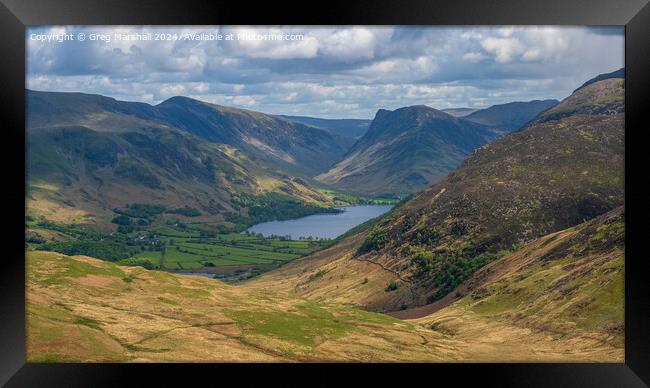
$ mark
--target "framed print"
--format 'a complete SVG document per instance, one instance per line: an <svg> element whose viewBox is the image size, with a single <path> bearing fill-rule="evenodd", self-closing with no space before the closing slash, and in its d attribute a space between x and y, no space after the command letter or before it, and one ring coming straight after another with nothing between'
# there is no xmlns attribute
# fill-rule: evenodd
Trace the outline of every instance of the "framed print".
<svg viewBox="0 0 650 388"><path fill-rule="evenodd" d="M286 382L291 375L316 384L338 385L344 371L353 382L398 384L435 375L499 386L644 386L650 381L643 227L645 213L644 168L643 117L647 110L650 9L645 2L496 2L488 4L423 2L325 3L308 12L304 4L160 3L3 1L2 100L6 145L7 253L3 271L2 382L9 386L137 384L152 369L167 382L184 382L184 376Z"/></svg>

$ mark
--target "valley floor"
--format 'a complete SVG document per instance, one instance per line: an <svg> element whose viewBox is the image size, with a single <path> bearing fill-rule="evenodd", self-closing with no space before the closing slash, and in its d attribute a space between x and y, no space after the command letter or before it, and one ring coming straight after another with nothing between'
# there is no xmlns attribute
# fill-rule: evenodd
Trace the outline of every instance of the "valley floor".
<svg viewBox="0 0 650 388"><path fill-rule="evenodd" d="M71 256L50 252L27 252L27 356L29 362L219 362L307 362L330 361L377 362L478 362L501 361L623 362L623 348L602 342L596 334L576 329L569 339L566 334L538 331L463 313L463 304L456 304L429 317L418 320L402 321L383 314L367 312L351 306L335 303L321 303L300 297L291 292L269 290L257 283L232 286L209 278L177 275L134 267L125 267L83 256Z"/></svg>

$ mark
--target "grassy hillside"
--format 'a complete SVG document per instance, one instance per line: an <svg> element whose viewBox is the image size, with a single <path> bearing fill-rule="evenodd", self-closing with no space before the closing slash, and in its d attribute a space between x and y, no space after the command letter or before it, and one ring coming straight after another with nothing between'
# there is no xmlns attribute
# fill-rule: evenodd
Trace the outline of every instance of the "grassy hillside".
<svg viewBox="0 0 650 388"><path fill-rule="evenodd" d="M480 148L464 161L460 167L443 180L418 194L371 229L318 254L315 267L309 266L307 270L327 274L306 283L300 276L296 286L299 293L322 300L333 300L355 304L376 311L394 311L432 303L443 298L480 268L519 248L521 244L547 234L569 228L624 204L624 153L623 80L611 79L591 84L569 97L522 130ZM301 260L288 267L300 272L298 265L311 261Z"/></svg>
<svg viewBox="0 0 650 388"><path fill-rule="evenodd" d="M130 267L123 267L82 256L71 257L47 252L34 252L27 255L28 272L27 345L29 362L98 361L236 361L410 360L441 360L449 342L436 333L390 317L339 306L317 304L300 298L269 294L263 290L231 286L206 278L176 275Z"/></svg>
<svg viewBox="0 0 650 388"><path fill-rule="evenodd" d="M511 322L520 327L551 332L558 340L570 335L573 330L591 331L599 334L595 337L605 345L615 347L621 359L624 347L624 212L621 207L595 219L575 227L545 236L485 267L456 290L456 298L463 297L459 301L417 321L442 332L456 332L461 337L471 331L472 321L478 320L503 321ZM405 311L394 315L413 316L413 312Z"/></svg>
<svg viewBox="0 0 650 388"><path fill-rule="evenodd" d="M534 332L506 323L477 320L473 324L490 328L495 333L509 333L498 343L481 333L459 337L428 324L398 320L385 315L367 312L343 305L319 303L288 294L250 285L232 286L207 278L176 275L134 267L124 267L83 256L72 257L50 252L29 252L27 256L27 361L32 362L185 362L200 361L206 362L385 361L409 362L418 361L618 361L622 361L622 350L595 340L593 332L577 330L569 333L570 341L554 342L545 331Z"/></svg>
<svg viewBox="0 0 650 388"><path fill-rule="evenodd" d="M249 155L271 162L280 168L291 173L312 176L324 171L343 156L351 142L324 129L283 118L252 111L211 104L184 97L173 97L154 107L165 116L166 122L175 127L183 129L206 141L233 146Z"/></svg>
<svg viewBox="0 0 650 388"><path fill-rule="evenodd" d="M331 206L333 202L306 179L283 170L281 164L318 165L329 157L328 150L337 149L336 141L323 131L312 128L297 128L298 124L258 113L211 106L189 99L174 100L157 107L139 103L124 102L100 96L77 93L49 93L28 91L27 168L28 212L32 217L70 224L89 224L105 230L111 230L112 209L134 203L166 205L169 209L189 207L197 209L202 219L218 222L233 216L247 217L251 202L264 202L271 192L279 194L280 202L290 200L317 206ZM292 137L299 133L302 139L318 134L311 146L319 148L310 163L303 157L311 151L295 149L300 142ZM200 106L195 117L187 112L176 115L174 108ZM294 144L283 150L289 161L277 157L276 149L280 143ZM258 200L242 200L242 195L253 196ZM211 138L207 135L216 133L223 137ZM195 133L198 128L208 133ZM324 147L318 139L330 145Z"/></svg>

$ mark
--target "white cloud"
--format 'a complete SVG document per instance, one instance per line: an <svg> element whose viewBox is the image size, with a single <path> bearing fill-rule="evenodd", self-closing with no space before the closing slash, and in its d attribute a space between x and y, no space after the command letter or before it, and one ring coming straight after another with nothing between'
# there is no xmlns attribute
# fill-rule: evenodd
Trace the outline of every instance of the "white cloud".
<svg viewBox="0 0 650 388"><path fill-rule="evenodd" d="M162 86L160 90L160 94L164 96L175 96L185 94L186 90L185 86L181 84L167 84Z"/></svg>
<svg viewBox="0 0 650 388"><path fill-rule="evenodd" d="M370 59L374 57L377 40L377 34L365 27L354 27L334 30L318 30L319 44L319 52L326 56L330 56L347 59Z"/></svg>
<svg viewBox="0 0 650 388"><path fill-rule="evenodd" d="M462 58L467 61L472 62L478 62L487 58L484 54L477 52L473 51L471 52L465 53Z"/></svg>
<svg viewBox="0 0 650 388"><path fill-rule="evenodd" d="M495 60L499 63L509 63L525 50L525 46L516 38L503 38L487 37L480 42L482 46L487 52L495 55Z"/></svg>
<svg viewBox="0 0 650 388"><path fill-rule="evenodd" d="M313 58L318 55L319 41L313 37L306 35L298 29L294 28L237 27L233 28L225 28L220 32L224 35L233 33L234 41L224 41L230 48L230 54L242 57L255 58L278 59ZM275 36L290 35L302 36L302 40L270 40L258 39L255 37L263 35L271 35ZM231 65L227 61L224 65Z"/></svg>
<svg viewBox="0 0 650 388"><path fill-rule="evenodd" d="M191 87L194 92L203 93L207 92L209 89L209 84L205 82L200 82L192 85Z"/></svg>
<svg viewBox="0 0 650 388"><path fill-rule="evenodd" d="M438 108L466 106L473 107L543 98L563 98L588 78L623 67L623 34L600 33L590 28L574 27L394 27L239 27L151 27L112 26L84 27L30 27L27 32L27 87L38 90L75 91L101 94L124 100L158 103L174 95L185 95L217 104L238 106L278 114L319 115L325 117L373 117L378 108L394 109L408 105L425 104ZM235 42L189 41L85 42L51 43L29 40L29 32L63 33L99 31L104 32L218 32L255 31L259 33L279 33L304 34L304 41L245 41Z"/></svg>

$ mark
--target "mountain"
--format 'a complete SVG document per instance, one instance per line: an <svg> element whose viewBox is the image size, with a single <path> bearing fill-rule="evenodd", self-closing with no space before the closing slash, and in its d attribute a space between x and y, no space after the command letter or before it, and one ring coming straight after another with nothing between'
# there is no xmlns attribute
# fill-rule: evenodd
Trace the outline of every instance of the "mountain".
<svg viewBox="0 0 650 388"><path fill-rule="evenodd" d="M211 142L229 145L249 154L265 158L286 170L308 175L314 175L324 171L343 156L349 145L349 142L322 129L300 123L280 117L247 110L215 105L184 97L173 97L154 107L165 116L165 122L177 128L183 129L196 136Z"/></svg>
<svg viewBox="0 0 650 388"><path fill-rule="evenodd" d="M450 108L448 109L442 109L442 111L451 115L455 117L464 117L479 110L480 109L468 108Z"/></svg>
<svg viewBox="0 0 650 388"><path fill-rule="evenodd" d="M467 120L494 128L502 129L505 133L514 131L520 128L529 121L536 117L540 113L557 104L557 100L550 99L548 100L535 100L527 102L514 102L492 106L488 108L476 111L465 116L466 121Z"/></svg>
<svg viewBox="0 0 650 388"><path fill-rule="evenodd" d="M112 209L131 203L154 203L177 207L189 206L198 210L204 216L219 222L230 214L246 213L237 199L243 194L260 195L273 191L302 202L324 204L328 200L304 179L287 171L312 172L318 171L316 166L328 164L344 151L336 140L325 131L254 112L214 106L185 98L173 98L157 106L116 100L101 96L76 93L27 92L27 177L29 210L50 220L69 223L92 223L105 227L113 215Z"/></svg>
<svg viewBox="0 0 650 388"><path fill-rule="evenodd" d="M316 179L348 192L375 195L387 193L410 193L426 187L430 183L441 179L458 165L462 159L477 147L497 137L499 133L483 126L423 105L400 108L394 111L379 110L365 135L359 139L342 160L325 173L316 177Z"/></svg>
<svg viewBox="0 0 650 388"><path fill-rule="evenodd" d="M370 126L372 120L362 119L328 119L300 116L280 116L286 119L325 130L331 133L347 139L355 140L363 136Z"/></svg>
<svg viewBox="0 0 650 388"><path fill-rule="evenodd" d="M396 311L435 302L445 297L480 268L508 254L519 250L523 244L545 235L569 228L605 213L624 204L624 82L619 77L596 82L577 91L520 130L479 148L443 180L429 187L386 215L371 228L353 235L338 244L309 258L296 261L285 267L282 273L264 275L271 279L281 276L293 279L283 286L292 287L298 294L317 300L353 303L375 311ZM303 279L315 273L327 274L308 282Z"/></svg>
<svg viewBox="0 0 650 388"><path fill-rule="evenodd" d="M587 81L577 89L574 92L581 88L582 88L593 83L603 80L613 78L625 78L625 68L622 68L609 73L607 73L601 74Z"/></svg>

